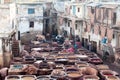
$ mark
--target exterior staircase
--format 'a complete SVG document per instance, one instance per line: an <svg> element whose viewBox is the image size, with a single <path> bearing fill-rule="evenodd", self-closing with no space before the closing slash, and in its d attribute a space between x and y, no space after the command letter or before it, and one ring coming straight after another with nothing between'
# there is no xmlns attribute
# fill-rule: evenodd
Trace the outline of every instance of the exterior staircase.
<svg viewBox="0 0 120 80"><path fill-rule="evenodd" d="M15 40L17 41L13 41L12 46L12 51L13 57L19 57L19 41Z"/></svg>

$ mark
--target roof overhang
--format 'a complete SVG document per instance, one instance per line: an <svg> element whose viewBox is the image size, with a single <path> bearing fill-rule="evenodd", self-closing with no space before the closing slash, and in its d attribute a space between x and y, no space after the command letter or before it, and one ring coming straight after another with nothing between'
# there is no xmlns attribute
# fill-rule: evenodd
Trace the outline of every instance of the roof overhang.
<svg viewBox="0 0 120 80"><path fill-rule="evenodd" d="M87 6L88 7L98 7L102 5L103 4L98 3L90 2L92 3L88 3Z"/></svg>
<svg viewBox="0 0 120 80"><path fill-rule="evenodd" d="M80 18L79 18L75 16L64 15L60 17L67 18L68 20L72 20L81 21L84 19Z"/></svg>

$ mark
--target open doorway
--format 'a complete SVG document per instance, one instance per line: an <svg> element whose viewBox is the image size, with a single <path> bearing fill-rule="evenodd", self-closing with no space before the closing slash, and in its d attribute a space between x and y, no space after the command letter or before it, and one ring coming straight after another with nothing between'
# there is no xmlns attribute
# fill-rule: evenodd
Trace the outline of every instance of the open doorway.
<svg viewBox="0 0 120 80"><path fill-rule="evenodd" d="M88 49L88 39L85 38L84 41L84 47Z"/></svg>
<svg viewBox="0 0 120 80"><path fill-rule="evenodd" d="M91 51L96 53L97 51L97 42L93 41L91 41L92 48Z"/></svg>
<svg viewBox="0 0 120 80"><path fill-rule="evenodd" d="M116 13L114 11L113 18L113 23L115 26L116 22Z"/></svg>
<svg viewBox="0 0 120 80"><path fill-rule="evenodd" d="M84 48L84 38L82 38L82 45Z"/></svg>
<svg viewBox="0 0 120 80"><path fill-rule="evenodd" d="M29 27L32 28L34 28L34 22L32 21L29 22Z"/></svg>

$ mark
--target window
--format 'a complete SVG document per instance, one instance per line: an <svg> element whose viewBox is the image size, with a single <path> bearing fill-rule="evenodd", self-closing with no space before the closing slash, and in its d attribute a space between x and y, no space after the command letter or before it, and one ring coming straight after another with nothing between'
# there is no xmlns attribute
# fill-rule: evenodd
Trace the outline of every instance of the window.
<svg viewBox="0 0 120 80"><path fill-rule="evenodd" d="M68 27L70 27L70 22L68 22Z"/></svg>
<svg viewBox="0 0 120 80"><path fill-rule="evenodd" d="M91 32L94 33L94 26L91 27Z"/></svg>
<svg viewBox="0 0 120 80"><path fill-rule="evenodd" d="M107 28L105 31L105 36L107 36Z"/></svg>
<svg viewBox="0 0 120 80"><path fill-rule="evenodd" d="M113 34L113 40L115 38L115 34Z"/></svg>
<svg viewBox="0 0 120 80"><path fill-rule="evenodd" d="M77 24L75 24L75 28L77 31Z"/></svg>
<svg viewBox="0 0 120 80"><path fill-rule="evenodd" d="M94 10L95 9L91 8L91 12L93 15L94 11Z"/></svg>
<svg viewBox="0 0 120 80"><path fill-rule="evenodd" d="M33 28L34 26L34 22L32 20L29 25L30 28Z"/></svg>
<svg viewBox="0 0 120 80"><path fill-rule="evenodd" d="M73 15L75 15L77 10L76 11L76 6L73 5Z"/></svg>
<svg viewBox="0 0 120 80"><path fill-rule="evenodd" d="M88 40L90 43L90 35L88 35Z"/></svg>
<svg viewBox="0 0 120 80"><path fill-rule="evenodd" d="M80 8L78 8L78 12L80 12Z"/></svg>
<svg viewBox="0 0 120 80"><path fill-rule="evenodd" d="M101 30L99 28L99 35L101 35Z"/></svg>
<svg viewBox="0 0 120 80"><path fill-rule="evenodd" d="M106 8L105 15L105 16L103 17L108 18L108 8L107 10Z"/></svg>
<svg viewBox="0 0 120 80"><path fill-rule="evenodd" d="M34 14L35 13L35 9L33 8L28 8L28 14Z"/></svg>
<svg viewBox="0 0 120 80"><path fill-rule="evenodd" d="M115 25L116 24L116 20L117 16L116 15L118 14L114 13L113 14L113 24Z"/></svg>

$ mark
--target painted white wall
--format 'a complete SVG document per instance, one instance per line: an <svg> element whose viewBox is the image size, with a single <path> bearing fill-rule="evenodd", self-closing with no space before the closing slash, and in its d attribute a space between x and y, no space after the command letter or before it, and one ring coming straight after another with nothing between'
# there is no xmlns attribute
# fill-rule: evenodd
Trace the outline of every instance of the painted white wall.
<svg viewBox="0 0 120 80"><path fill-rule="evenodd" d="M75 35L77 35L81 36L80 32L81 34L81 27L82 23L80 22L76 22L77 26L77 31L75 28Z"/></svg>
<svg viewBox="0 0 120 80"><path fill-rule="evenodd" d="M80 6L76 6L76 16L80 18L83 18L83 13L84 15L83 11L83 7L85 6L82 5L78 5ZM78 12L78 7L80 10L80 12Z"/></svg>
<svg viewBox="0 0 120 80"><path fill-rule="evenodd" d="M82 37L84 38L88 38L89 33L87 32L83 32Z"/></svg>
<svg viewBox="0 0 120 80"><path fill-rule="evenodd" d="M1 5L0 3L0 13L2 17L3 15L6 16L10 16L10 10L9 5Z"/></svg>
<svg viewBox="0 0 120 80"><path fill-rule="evenodd" d="M79 35L79 30L77 30L79 29L75 30L75 35Z"/></svg>
<svg viewBox="0 0 120 80"><path fill-rule="evenodd" d="M37 6L35 10L36 14L34 15L39 16L43 16L43 6Z"/></svg>
<svg viewBox="0 0 120 80"><path fill-rule="evenodd" d="M90 37L90 41L95 41L97 44L97 52L99 52L99 41L101 41L101 36L100 35L92 34L91 32Z"/></svg>
<svg viewBox="0 0 120 80"><path fill-rule="evenodd" d="M99 35L94 34L90 34L91 38L89 39L92 41L96 41L97 43L100 39L99 40Z"/></svg>
<svg viewBox="0 0 120 80"><path fill-rule="evenodd" d="M119 41L118 37L119 39L118 34L117 32L114 32L114 36L115 34L114 39L112 39L111 43L112 47L118 47L119 43Z"/></svg>
<svg viewBox="0 0 120 80"><path fill-rule="evenodd" d="M19 19L18 24L19 28L17 29L19 29L21 33L23 33L27 31L34 30L38 30L42 31L43 29L43 21L42 23L43 15L43 5L42 4L38 5L33 5L35 4L31 5L28 4L24 5L26 4L23 5L22 3L21 5L17 5L18 9L18 21ZM28 14L28 9L30 8L34 8L35 9L35 13L33 14ZM32 21L34 22L34 27L32 28L29 27L29 22Z"/></svg>
<svg viewBox="0 0 120 80"><path fill-rule="evenodd" d="M19 23L19 27L20 33L23 33L31 30L31 28L29 28L29 21L25 20L27 21L20 21ZM32 28L32 30L39 31L43 31L43 23L41 22L34 22L34 28Z"/></svg>
<svg viewBox="0 0 120 80"><path fill-rule="evenodd" d="M20 6L18 8L18 15L19 17L23 17L27 16L27 8L26 8L23 6L24 7Z"/></svg>
<svg viewBox="0 0 120 80"><path fill-rule="evenodd" d="M117 15L116 23L118 23L119 25L120 21L120 6L118 6L117 11L116 9Z"/></svg>
<svg viewBox="0 0 120 80"><path fill-rule="evenodd" d="M10 31L9 29L11 29L10 24L11 26L10 21L10 9L8 5L0 5L0 30L1 28L0 33L8 33ZM7 32L7 31L8 31L8 32Z"/></svg>
<svg viewBox="0 0 120 80"><path fill-rule="evenodd" d="M25 33L23 32L29 31L29 22L27 21L20 21L19 24L19 28L18 28L20 31L20 33Z"/></svg>
<svg viewBox="0 0 120 80"><path fill-rule="evenodd" d="M10 15L11 17L10 12L11 12L10 7L9 5L0 5L0 30L1 28L0 33L1 33L0 36L3 37L8 37L9 35L13 30L13 29L10 22L11 22L11 21L10 17L11 19ZM13 16L14 16L14 15L13 14Z"/></svg>
<svg viewBox="0 0 120 80"><path fill-rule="evenodd" d="M17 25L15 18L16 20L16 5L17 4L13 3L11 4L10 5L10 23L11 27L15 28L16 23Z"/></svg>
<svg viewBox="0 0 120 80"><path fill-rule="evenodd" d="M67 31L69 36L70 33L70 27L72 26L68 26L68 22L66 23L65 24L65 20L62 25L59 26L60 31L64 30L63 29ZM62 32L59 34L64 34Z"/></svg>
<svg viewBox="0 0 120 80"><path fill-rule="evenodd" d="M54 7L57 11L61 12L65 12L65 2L54 2Z"/></svg>
<svg viewBox="0 0 120 80"><path fill-rule="evenodd" d="M116 39L112 39L111 43L112 47L116 47Z"/></svg>
<svg viewBox="0 0 120 80"><path fill-rule="evenodd" d="M18 15L21 17L26 17L39 16L43 16L43 5L34 5L36 6L28 5L18 5ZM35 10L35 14L28 14L28 8L34 8Z"/></svg>
<svg viewBox="0 0 120 80"><path fill-rule="evenodd" d="M68 23L69 22L65 23L65 20L62 26L61 24L61 31L63 29L67 31L69 35L70 31L70 25L68 28Z"/></svg>
<svg viewBox="0 0 120 80"><path fill-rule="evenodd" d="M34 30L37 30L42 32L43 30L43 23L41 22L35 22L34 26Z"/></svg>
<svg viewBox="0 0 120 80"><path fill-rule="evenodd" d="M64 27L64 31L65 29L68 33L69 36L70 32L70 27Z"/></svg>
<svg viewBox="0 0 120 80"><path fill-rule="evenodd" d="M85 3L83 11L84 13L84 18L88 19L89 18L88 13L87 3L86 5Z"/></svg>
<svg viewBox="0 0 120 80"><path fill-rule="evenodd" d="M70 10L70 14L73 15L79 17L77 18L81 18L86 17L84 15L86 14L85 9L85 3L72 3L74 4L70 4L72 7ZM75 5L75 11L76 9L75 14L75 15L73 13L73 5L74 7ZM78 13L78 7L80 9Z"/></svg>

